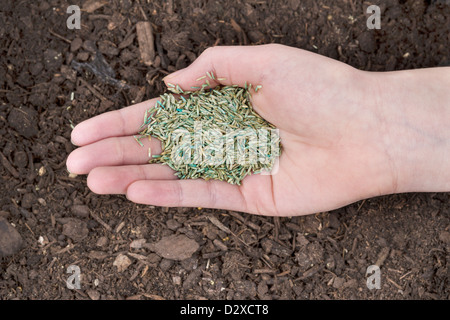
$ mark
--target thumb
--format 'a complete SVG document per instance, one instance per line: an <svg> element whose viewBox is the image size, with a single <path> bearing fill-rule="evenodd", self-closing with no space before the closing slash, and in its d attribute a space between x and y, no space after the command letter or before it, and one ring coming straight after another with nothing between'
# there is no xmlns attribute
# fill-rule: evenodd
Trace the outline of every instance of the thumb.
<svg viewBox="0 0 450 320"><path fill-rule="evenodd" d="M200 88L204 83L209 84L211 88L218 84L225 85L237 85L244 87L246 83L254 85L260 84L263 77L265 65L267 67L271 54L270 45L261 45L259 46L223 46L211 47L207 49L188 67L177 71L167 76L163 79L167 86L169 84L179 85L184 91L192 91Z"/></svg>

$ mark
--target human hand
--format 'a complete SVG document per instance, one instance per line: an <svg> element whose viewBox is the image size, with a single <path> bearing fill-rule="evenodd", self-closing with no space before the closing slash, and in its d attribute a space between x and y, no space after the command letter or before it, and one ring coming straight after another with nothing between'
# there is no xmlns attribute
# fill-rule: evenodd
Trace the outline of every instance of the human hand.
<svg viewBox="0 0 450 320"><path fill-rule="evenodd" d="M87 184L93 192L101 194L125 194L129 200L139 203L161 206L203 207L233 210L263 215L282 216L302 215L334 209L361 199L398 191L398 174L396 164L386 146L386 126L378 99L371 98L371 93L378 88L369 74L328 58L302 50L279 45L265 45L248 47L216 47L208 49L190 66L166 77L164 81L180 85L185 90L198 84L195 80L210 70L218 77L225 78L220 84L226 85L237 84L241 86L246 82L262 86L262 90L252 94L253 108L264 118L278 127L283 147L277 173L273 175L251 175L246 177L240 186L213 180L177 180L170 168L159 164L149 164L147 151L149 146L154 154L161 152L161 146L155 138L150 141L142 140L146 148L140 147L133 138L142 123L145 111L155 104L157 99L153 99L116 111L109 112L85 121L76 126L72 133L72 142L80 147L72 152L67 159L68 171L78 174L88 174Z"/></svg>

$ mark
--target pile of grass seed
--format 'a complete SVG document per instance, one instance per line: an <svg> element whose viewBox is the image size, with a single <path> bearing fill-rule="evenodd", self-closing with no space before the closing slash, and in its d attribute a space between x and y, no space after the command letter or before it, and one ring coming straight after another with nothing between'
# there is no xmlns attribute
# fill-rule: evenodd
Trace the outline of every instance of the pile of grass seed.
<svg viewBox="0 0 450 320"><path fill-rule="evenodd" d="M161 155L152 155L149 149L149 163L159 163L167 165L175 171L175 175L181 179L193 179L202 178L206 180L215 179L239 185L247 175L271 171L280 152L281 145L278 134L269 134L256 144L254 140L243 137L236 137L236 132L241 133L247 130L268 130L259 132L274 132L275 127L260 116L253 110L250 99L251 84L243 88L235 85L231 86L218 86L214 88L209 88L208 80L200 87L192 87L197 91L183 91L179 86L168 84L171 92L161 95L155 106L146 111L139 135L134 137L142 145L138 139L151 135L161 141L162 151ZM239 156L245 154L245 150L254 152L255 158L245 161L239 161ZM214 79L213 73L207 73L209 78ZM262 86L256 86L253 90L257 92ZM195 141L195 137L202 137Z"/></svg>

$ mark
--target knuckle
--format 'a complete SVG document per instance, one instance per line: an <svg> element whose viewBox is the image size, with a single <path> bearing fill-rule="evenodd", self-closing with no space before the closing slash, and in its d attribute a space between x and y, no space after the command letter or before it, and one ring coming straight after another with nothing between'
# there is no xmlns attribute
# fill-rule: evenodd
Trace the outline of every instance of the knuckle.
<svg viewBox="0 0 450 320"><path fill-rule="evenodd" d="M217 190L216 192L215 184L211 181L206 181L207 190L208 194L209 205L207 206L214 207L215 207L217 202Z"/></svg>
<svg viewBox="0 0 450 320"><path fill-rule="evenodd" d="M184 201L183 197L184 197L183 193L183 189L181 184L180 181L176 181L178 182L173 184L174 189L172 193L173 194L175 195L175 202L174 200L175 206L182 206L184 202L182 201Z"/></svg>
<svg viewBox="0 0 450 320"><path fill-rule="evenodd" d="M208 56L212 56L216 49L216 47L209 47L205 49L201 55Z"/></svg>

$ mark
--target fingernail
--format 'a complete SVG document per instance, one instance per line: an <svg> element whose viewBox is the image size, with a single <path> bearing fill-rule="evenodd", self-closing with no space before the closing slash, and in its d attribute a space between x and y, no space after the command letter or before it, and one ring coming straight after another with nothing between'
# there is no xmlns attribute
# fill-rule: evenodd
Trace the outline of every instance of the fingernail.
<svg viewBox="0 0 450 320"><path fill-rule="evenodd" d="M182 69L177 71L176 71L168 75L163 78L163 81L169 80L178 76L186 69Z"/></svg>

